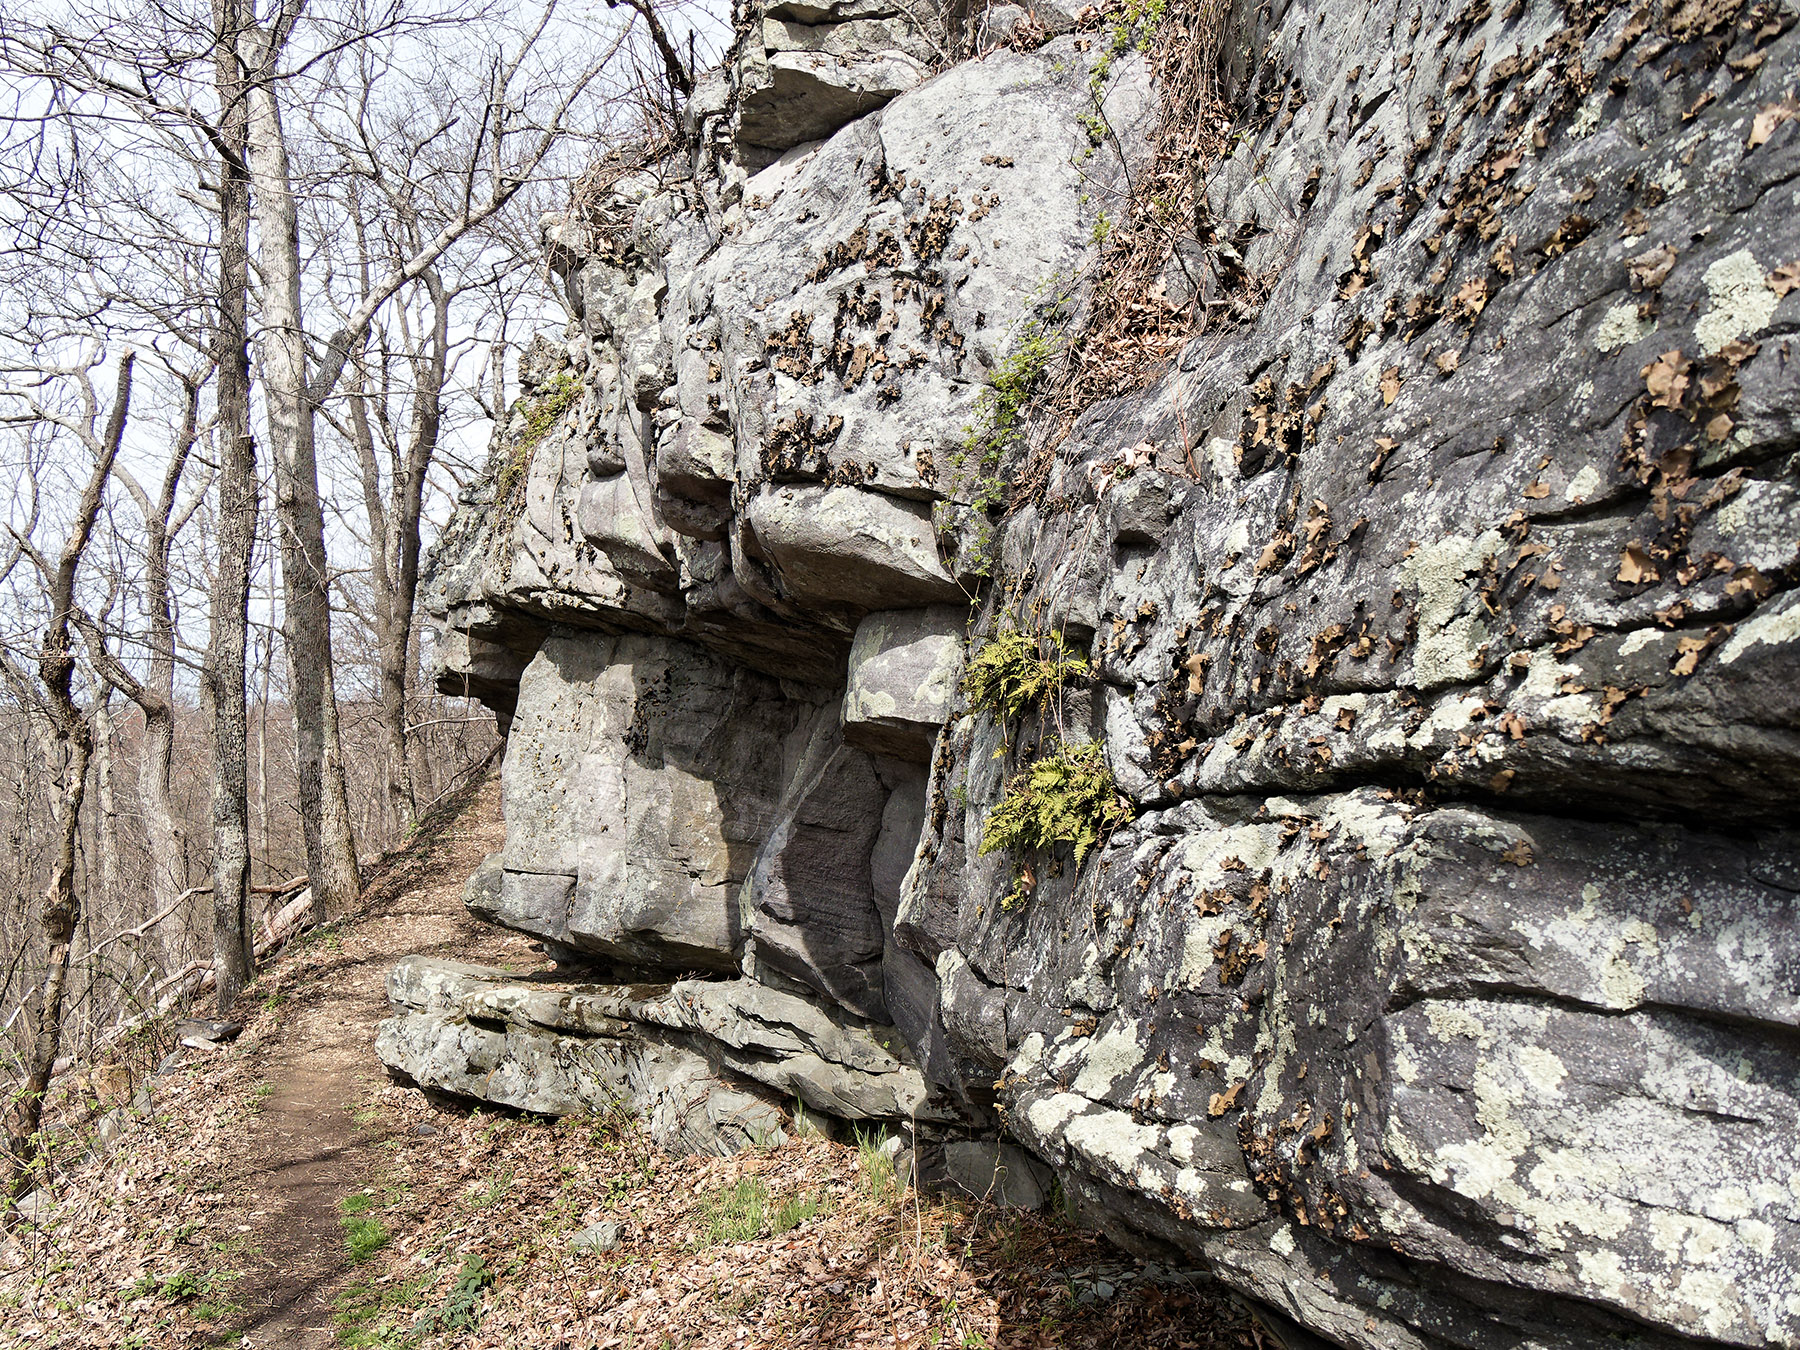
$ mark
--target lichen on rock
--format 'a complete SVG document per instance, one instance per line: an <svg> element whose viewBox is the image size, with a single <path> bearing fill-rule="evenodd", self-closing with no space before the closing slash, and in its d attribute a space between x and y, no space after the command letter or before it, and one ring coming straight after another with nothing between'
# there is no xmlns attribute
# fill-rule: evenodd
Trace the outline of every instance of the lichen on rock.
<svg viewBox="0 0 1800 1350"><path fill-rule="evenodd" d="M526 362L521 410L437 547L426 583L447 690L481 697L506 723L507 846L470 883L475 912L534 935L570 969L561 985L418 967L397 978L382 1057L433 1088L557 1112L623 1096L674 1146L726 1150L777 1127L794 1096L827 1119L907 1121L921 1169L1033 1203L1049 1186L1121 1244L1205 1265L1280 1334L1354 1347L1800 1345L1800 934L1799 381L1794 380L1800 131L1785 81L1800 60L1793 7L1771 0L1643 7L1554 3L1114 7L989 26L1005 44L959 62L897 8L847 1L765 7L687 109L692 152L621 178L545 238L581 320ZM1064 754L1106 786L1096 828L1019 832L1033 769Z"/></svg>

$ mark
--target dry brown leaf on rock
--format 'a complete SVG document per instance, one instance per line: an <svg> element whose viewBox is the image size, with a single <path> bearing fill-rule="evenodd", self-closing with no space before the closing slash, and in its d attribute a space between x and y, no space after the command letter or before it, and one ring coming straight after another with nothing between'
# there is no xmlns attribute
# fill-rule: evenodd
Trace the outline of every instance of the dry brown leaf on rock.
<svg viewBox="0 0 1800 1350"><path fill-rule="evenodd" d="M1472 324L1486 306L1490 297L1489 285L1485 277L1474 277L1465 282L1453 296L1452 307L1453 312L1465 318Z"/></svg>
<svg viewBox="0 0 1800 1350"><path fill-rule="evenodd" d="M1781 124L1800 115L1800 102L1790 98L1762 106L1753 117L1751 128L1746 140L1746 149L1753 150L1768 142Z"/></svg>
<svg viewBox="0 0 1800 1350"><path fill-rule="evenodd" d="M1522 868L1531 865L1534 860L1534 854L1529 842L1522 838L1514 841L1501 855L1502 860Z"/></svg>
<svg viewBox="0 0 1800 1350"><path fill-rule="evenodd" d="M1658 248L1646 251L1630 259L1627 265L1632 291L1656 290L1670 273L1677 259L1677 252L1672 246L1664 245Z"/></svg>
<svg viewBox="0 0 1800 1350"><path fill-rule="evenodd" d="M1679 411L1690 381L1688 373L1693 363L1677 349L1666 352L1640 370L1653 405Z"/></svg>
<svg viewBox="0 0 1800 1350"><path fill-rule="evenodd" d="M1633 541L1624 549L1616 579L1620 582L1632 585L1658 581L1661 575L1653 560L1640 542Z"/></svg>
<svg viewBox="0 0 1800 1350"><path fill-rule="evenodd" d="M1209 1102L1208 1115L1215 1118L1222 1116L1236 1107L1239 1096L1246 1084L1241 1081L1234 1084L1226 1092L1212 1094Z"/></svg>

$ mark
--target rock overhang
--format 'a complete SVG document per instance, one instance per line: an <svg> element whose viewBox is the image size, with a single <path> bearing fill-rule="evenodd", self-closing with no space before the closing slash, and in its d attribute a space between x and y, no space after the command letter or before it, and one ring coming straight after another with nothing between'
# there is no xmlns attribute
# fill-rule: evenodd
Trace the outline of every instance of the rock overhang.
<svg viewBox="0 0 1800 1350"><path fill-rule="evenodd" d="M944 518L985 377L1057 310L1043 284L1097 258L1099 202L1132 168L1088 135L1094 37L963 64L860 112L855 67L830 45L895 17L879 5L772 10L743 69L796 64L841 82L829 112L731 153L732 100L696 99L724 167L631 185L601 231L558 227L557 263L583 301L583 330L532 365L532 398L572 371L585 388L558 439L531 455L512 514L477 485L441 553L433 605L464 631L465 686L508 709L518 835L474 903L623 970L706 965L889 1037L967 1133L999 1120L1121 1242L1185 1250L1245 1294L1342 1344L1443 1346L1503 1333L1520 1345L1786 1343L1796 1330L1793 1087L1796 708L1793 296L1779 269L1800 254L1791 216L1774 209L1800 142L1769 75L1794 62L1791 12L1736 5L1658 13L1535 5L1323 17L1300 2L1247 23L1224 65L1246 132L1206 183L1213 244L1182 255L1214 326L1157 380L1090 409L1062 444L1040 500L991 525L989 577L969 565L979 532ZM999 598L1086 646L1094 679L1064 709L1070 736L1097 737L1137 817L1081 868L1044 869L1026 905L1007 907L1017 861L980 850L986 817L1029 748L954 692L971 597L979 633ZM657 750L677 725L750 728L742 671L773 720L738 749ZM1149 131L1156 93L1133 57L1104 91L1109 124ZM596 666L573 681L526 678L553 625ZM591 786L527 800L566 751ZM612 710L585 731L553 731L563 710L598 698ZM687 671L601 696L609 669ZM718 923L693 942L676 895ZM804 1079L813 1051L770 1051ZM1089 314L1079 288L1057 323Z"/></svg>

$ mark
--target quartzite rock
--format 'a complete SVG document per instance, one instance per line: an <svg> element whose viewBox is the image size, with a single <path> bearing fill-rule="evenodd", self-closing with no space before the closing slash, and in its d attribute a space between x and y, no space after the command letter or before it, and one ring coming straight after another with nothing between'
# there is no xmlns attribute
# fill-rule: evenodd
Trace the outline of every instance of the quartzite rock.
<svg viewBox="0 0 1800 1350"><path fill-rule="evenodd" d="M867 1024L832 1016L806 1000L747 981L685 981L663 986L608 986L513 976L504 971L415 955L396 966L388 976L388 998L397 1015L380 1024L376 1051L389 1068L426 1088L548 1115L602 1114L627 1101L646 1117L656 1141L679 1152L727 1153L780 1139L786 1123L782 1107L795 1101L839 1119L949 1120L900 1046L882 1041Z"/></svg>
<svg viewBox="0 0 1800 1350"><path fill-rule="evenodd" d="M949 719L962 669L962 652L968 620L966 607L940 606L926 609L878 612L867 615L858 626L849 657L843 713L845 741L871 752L928 762L939 728Z"/></svg>
<svg viewBox="0 0 1800 1350"><path fill-rule="evenodd" d="M727 664L693 643L645 634L614 637L549 637L523 674L503 769L503 797L509 827L495 921L611 960L684 969L735 967L744 941L736 892L775 821L780 800L783 758L798 755L811 728L837 712L831 698L790 697L778 680Z"/></svg>

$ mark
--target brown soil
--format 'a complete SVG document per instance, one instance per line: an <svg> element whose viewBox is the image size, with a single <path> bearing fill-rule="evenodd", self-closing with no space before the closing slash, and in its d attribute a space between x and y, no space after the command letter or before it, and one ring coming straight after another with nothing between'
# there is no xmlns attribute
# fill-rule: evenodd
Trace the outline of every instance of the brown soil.
<svg viewBox="0 0 1800 1350"><path fill-rule="evenodd" d="M425 824L421 842L374 871L359 912L310 940L329 959L297 981L257 1059L265 1100L223 1189L240 1221L247 1224L245 1276L233 1294L244 1310L244 1345L320 1350L335 1343L334 1304L350 1269L340 1218L343 1198L369 1183L396 1125L363 1107L385 1076L372 1051L377 1024L388 1012L383 983L388 969L405 954L428 952L479 962L518 965L536 962L523 939L474 922L461 903L462 883L504 839L496 775Z"/></svg>

